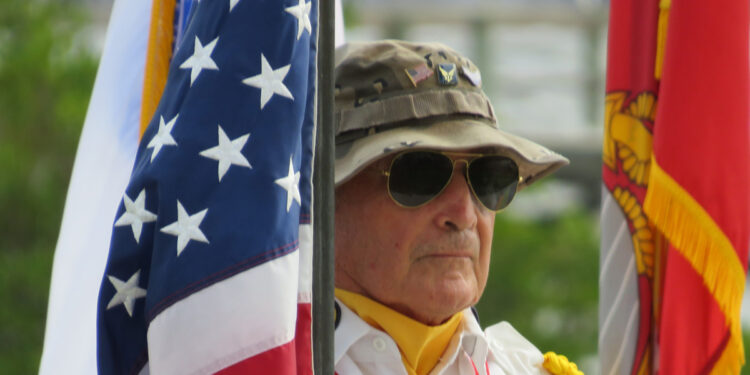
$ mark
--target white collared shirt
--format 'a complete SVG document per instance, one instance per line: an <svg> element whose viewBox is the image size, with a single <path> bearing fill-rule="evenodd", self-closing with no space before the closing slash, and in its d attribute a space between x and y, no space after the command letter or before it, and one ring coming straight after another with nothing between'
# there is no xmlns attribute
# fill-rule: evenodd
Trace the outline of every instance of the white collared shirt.
<svg viewBox="0 0 750 375"><path fill-rule="evenodd" d="M502 322L487 328L483 333L470 308L463 311L463 319L440 360L429 375L489 375L510 375L523 374L534 375L549 374L541 367L544 360L542 353L532 344L521 335L507 322ZM340 311L335 332L335 370L337 375L407 375L396 342L387 334L370 326L341 302L337 300L337 306Z"/></svg>

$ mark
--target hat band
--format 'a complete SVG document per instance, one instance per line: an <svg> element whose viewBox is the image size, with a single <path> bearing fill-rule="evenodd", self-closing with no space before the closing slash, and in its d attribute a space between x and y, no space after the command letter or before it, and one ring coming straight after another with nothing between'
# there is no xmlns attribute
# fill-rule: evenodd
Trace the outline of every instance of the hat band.
<svg viewBox="0 0 750 375"><path fill-rule="evenodd" d="M454 115L470 115L482 117L495 122L494 111L487 97L480 92L469 92L462 90L438 89L382 99L364 104L355 108L345 109L336 114L336 124L337 134L355 130L366 129L375 126L409 120L419 120L437 116Z"/></svg>

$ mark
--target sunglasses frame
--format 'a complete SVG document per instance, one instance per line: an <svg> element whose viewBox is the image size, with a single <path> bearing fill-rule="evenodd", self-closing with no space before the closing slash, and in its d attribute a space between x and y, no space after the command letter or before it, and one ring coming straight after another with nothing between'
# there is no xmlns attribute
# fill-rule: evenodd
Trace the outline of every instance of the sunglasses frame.
<svg viewBox="0 0 750 375"><path fill-rule="evenodd" d="M408 208L418 208L428 204L441 195L451 182L454 176L455 167L457 162L464 162L466 165L464 172L466 182L469 187L473 197L484 209L497 213L505 209L507 205L500 209L495 210L486 206L478 196L470 179L469 174L469 168L472 162L482 157L489 156L498 156L512 159L500 154L475 153L431 150L406 150L395 155L391 161L387 169L381 171L383 175L387 177L387 184L386 188L388 195L395 204L401 207ZM451 173L448 179L438 193L428 200L418 205L413 206L405 205L397 201L393 196L391 192L390 183L391 171L396 160L406 154L420 152L426 153L439 154L444 156L451 161ZM519 172L517 187L524 180ZM455 160L452 156L458 156L459 158Z"/></svg>

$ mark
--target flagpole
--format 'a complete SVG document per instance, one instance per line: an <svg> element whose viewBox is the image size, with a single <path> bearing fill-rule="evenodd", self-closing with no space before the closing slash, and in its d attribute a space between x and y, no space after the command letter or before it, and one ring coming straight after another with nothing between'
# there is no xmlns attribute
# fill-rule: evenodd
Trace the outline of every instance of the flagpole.
<svg viewBox="0 0 750 375"><path fill-rule="evenodd" d="M313 178L314 190L314 230L313 251L314 255L313 268L313 351L314 373L319 374L334 374L333 356L334 350L334 301L333 297L334 281L334 167L333 88L335 29L334 0L319 0L318 25L318 68L317 72L318 90L317 125L315 165Z"/></svg>

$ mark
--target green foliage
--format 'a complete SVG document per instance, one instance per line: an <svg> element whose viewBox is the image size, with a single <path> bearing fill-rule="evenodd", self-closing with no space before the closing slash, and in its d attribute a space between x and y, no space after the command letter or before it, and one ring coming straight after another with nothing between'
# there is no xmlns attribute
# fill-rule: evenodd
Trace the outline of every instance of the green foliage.
<svg viewBox="0 0 750 375"><path fill-rule="evenodd" d="M93 82L96 63L92 56L76 48L75 37L83 20L82 14L71 6L64 3L48 1L6 0L0 3L0 35L4 35L0 55L0 127L0 165L4 165L3 178L0 182L0 205L7 214L0 217L0 227L5 232L0 238L0 248L6 251L21 251L31 245L40 245L54 239L59 228L60 202L65 193L77 142Z"/></svg>
<svg viewBox="0 0 750 375"><path fill-rule="evenodd" d="M553 351L567 356L580 365L583 359L597 353L597 314L599 242L595 215L581 212L568 212L560 217L543 221L518 221L501 214L496 219L490 275L484 294L477 307L483 326L488 326L503 320L510 322L520 332L544 352Z"/></svg>
<svg viewBox="0 0 750 375"><path fill-rule="evenodd" d="M342 0L342 13L344 25L346 29L350 28L355 27L361 23L362 12L358 10L356 2L352 1Z"/></svg>
<svg viewBox="0 0 750 375"><path fill-rule="evenodd" d="M0 252L0 305L0 364L0 374L34 374L37 370L41 354L46 312L49 283L49 274L52 264L52 251L48 248L27 248L22 251L12 252ZM53 240L50 245L55 245Z"/></svg>
<svg viewBox="0 0 750 375"><path fill-rule="evenodd" d="M23 374L36 372L41 351L52 258L77 142L84 118L96 68L96 60L83 45L81 33L87 15L69 1L21 0L2 0L0 6L0 126L0 209L0 321L0 373Z"/></svg>

